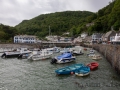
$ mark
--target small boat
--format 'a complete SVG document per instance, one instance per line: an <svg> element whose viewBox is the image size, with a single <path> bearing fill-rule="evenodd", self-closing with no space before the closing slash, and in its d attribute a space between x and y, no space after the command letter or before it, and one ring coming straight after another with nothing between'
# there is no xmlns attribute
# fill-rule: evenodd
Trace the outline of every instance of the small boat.
<svg viewBox="0 0 120 90"><path fill-rule="evenodd" d="M59 53L60 52L60 48L58 47L54 47L52 48L48 48L45 50L53 52L54 53Z"/></svg>
<svg viewBox="0 0 120 90"><path fill-rule="evenodd" d="M87 56L92 57L95 55L95 50L91 49L87 55Z"/></svg>
<svg viewBox="0 0 120 90"><path fill-rule="evenodd" d="M91 59L95 54L88 54L88 55Z"/></svg>
<svg viewBox="0 0 120 90"><path fill-rule="evenodd" d="M58 63L64 63L71 62L76 60L75 56L72 56L72 53L68 52L67 52L65 53L64 53L56 57L51 60L51 64Z"/></svg>
<svg viewBox="0 0 120 90"><path fill-rule="evenodd" d="M50 58L51 58L51 57L53 53L53 52L48 51L44 49L39 53L35 54L31 54L28 58L28 60L36 60L34 61L39 60L44 60Z"/></svg>
<svg viewBox="0 0 120 90"><path fill-rule="evenodd" d="M86 66L84 66L79 69L80 70L75 71L75 75L80 76L86 76L90 74L90 67Z"/></svg>
<svg viewBox="0 0 120 90"><path fill-rule="evenodd" d="M64 48L59 52L61 53L65 53L69 52L72 53L73 49L74 48Z"/></svg>
<svg viewBox="0 0 120 90"><path fill-rule="evenodd" d="M82 50L80 49L81 50L77 50L73 51L73 55L76 55L74 56L79 55L83 55L84 54Z"/></svg>
<svg viewBox="0 0 120 90"><path fill-rule="evenodd" d="M95 52L95 50L91 49L89 53L90 54L94 54Z"/></svg>
<svg viewBox="0 0 120 90"><path fill-rule="evenodd" d="M92 58L94 60L99 60L103 58L99 55L93 55Z"/></svg>
<svg viewBox="0 0 120 90"><path fill-rule="evenodd" d="M26 59L30 56L32 52L28 53L26 53L18 54L20 55L16 58L21 59Z"/></svg>
<svg viewBox="0 0 120 90"><path fill-rule="evenodd" d="M12 50L14 51L4 52L1 56L1 58L11 58L16 57L16 58L21 54L28 54L32 52L33 51L31 51L26 48L19 48L21 49Z"/></svg>
<svg viewBox="0 0 120 90"><path fill-rule="evenodd" d="M68 66L55 70L55 73L58 75L65 75L74 74L75 72L76 71L80 69L80 68L84 66L83 64L74 64L69 66Z"/></svg>
<svg viewBox="0 0 120 90"><path fill-rule="evenodd" d="M99 64L97 62L93 62L89 64L86 65L91 68L89 69L91 70L96 70L98 68Z"/></svg>
<svg viewBox="0 0 120 90"><path fill-rule="evenodd" d="M29 57L39 53L40 51L40 49L35 49L31 50L33 52L28 53L22 53L16 58L21 59L27 59Z"/></svg>

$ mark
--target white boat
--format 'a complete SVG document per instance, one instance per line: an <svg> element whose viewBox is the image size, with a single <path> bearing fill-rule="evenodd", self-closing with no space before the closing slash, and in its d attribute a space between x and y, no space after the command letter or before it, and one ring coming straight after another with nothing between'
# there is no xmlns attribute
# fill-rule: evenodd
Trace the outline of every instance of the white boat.
<svg viewBox="0 0 120 90"><path fill-rule="evenodd" d="M95 50L91 49L89 53L90 54L94 54L95 52Z"/></svg>
<svg viewBox="0 0 120 90"><path fill-rule="evenodd" d="M59 52L62 53L71 52L72 53L73 52L73 48L64 48Z"/></svg>
<svg viewBox="0 0 120 90"><path fill-rule="evenodd" d="M95 54L88 54L88 55L91 59Z"/></svg>
<svg viewBox="0 0 120 90"><path fill-rule="evenodd" d="M45 50L55 53L59 53L60 52L60 48L58 47L54 47L52 48L48 48Z"/></svg>
<svg viewBox="0 0 120 90"><path fill-rule="evenodd" d="M16 58L21 59L27 59L29 56L37 54L37 53L41 51L39 49L37 50L33 49L35 50L30 50L33 52L29 53L22 53Z"/></svg>
<svg viewBox="0 0 120 90"><path fill-rule="evenodd" d="M19 48L21 49L12 50L14 51L4 52L1 56L2 58L6 58L17 57L21 54L28 54L32 52L33 51L31 51L26 48Z"/></svg>
<svg viewBox="0 0 120 90"><path fill-rule="evenodd" d="M44 49L41 51L40 52L40 53L35 54L31 54L28 58L28 60L42 60L46 59L51 58L53 53Z"/></svg>
<svg viewBox="0 0 120 90"><path fill-rule="evenodd" d="M94 60L99 60L103 58L99 55L93 55L92 58Z"/></svg>
<svg viewBox="0 0 120 90"><path fill-rule="evenodd" d="M75 50L77 51L73 51L73 55L83 55L84 54L82 50Z"/></svg>
<svg viewBox="0 0 120 90"><path fill-rule="evenodd" d="M83 55L84 54L83 51L83 47L79 46L75 46L72 52L74 56L75 55Z"/></svg>
<svg viewBox="0 0 120 90"><path fill-rule="evenodd" d="M76 60L75 56L72 56L72 53L68 52L66 52L56 57L51 60L51 64L57 63L61 64L59 63L66 63L71 62Z"/></svg>

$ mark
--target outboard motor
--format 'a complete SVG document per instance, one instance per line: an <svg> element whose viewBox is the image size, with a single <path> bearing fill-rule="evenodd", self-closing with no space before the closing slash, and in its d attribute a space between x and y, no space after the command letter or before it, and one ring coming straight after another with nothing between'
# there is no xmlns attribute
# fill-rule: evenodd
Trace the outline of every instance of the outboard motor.
<svg viewBox="0 0 120 90"><path fill-rule="evenodd" d="M6 58L6 53L5 53L3 54L2 54L1 58Z"/></svg>
<svg viewBox="0 0 120 90"><path fill-rule="evenodd" d="M23 54L21 54L16 58L21 59L22 59Z"/></svg>
<svg viewBox="0 0 120 90"><path fill-rule="evenodd" d="M51 61L51 64L53 64L57 62L57 61L54 57Z"/></svg>

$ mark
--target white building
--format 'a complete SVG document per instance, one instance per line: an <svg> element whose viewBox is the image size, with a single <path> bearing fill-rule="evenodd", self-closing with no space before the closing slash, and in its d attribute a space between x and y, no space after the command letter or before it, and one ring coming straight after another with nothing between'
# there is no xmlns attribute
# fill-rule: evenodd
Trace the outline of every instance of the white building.
<svg viewBox="0 0 120 90"><path fill-rule="evenodd" d="M92 36L92 43L96 43L102 41L102 34L100 33L93 33Z"/></svg>
<svg viewBox="0 0 120 90"><path fill-rule="evenodd" d="M84 38L88 36L88 34L86 33L82 33L81 35L82 39L86 39Z"/></svg>
<svg viewBox="0 0 120 90"><path fill-rule="evenodd" d="M18 36L14 36L14 43L36 43L37 41L38 40L36 36L28 35L16 35Z"/></svg>
<svg viewBox="0 0 120 90"><path fill-rule="evenodd" d="M116 36L113 36L113 38L111 42L116 43L120 43L120 34L116 34Z"/></svg>
<svg viewBox="0 0 120 90"><path fill-rule="evenodd" d="M46 36L46 38L48 41L52 41L57 42L58 40L58 36L56 35L54 36Z"/></svg>

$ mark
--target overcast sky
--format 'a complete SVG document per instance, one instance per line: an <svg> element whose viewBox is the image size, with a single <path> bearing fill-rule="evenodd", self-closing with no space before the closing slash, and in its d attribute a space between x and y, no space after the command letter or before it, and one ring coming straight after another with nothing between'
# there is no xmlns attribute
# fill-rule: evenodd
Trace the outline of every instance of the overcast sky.
<svg viewBox="0 0 120 90"><path fill-rule="evenodd" d="M14 26L18 24L24 20L33 18L41 14L43 14L57 12L70 10L73 11L79 11L77 10L81 11L85 10L86 11L96 12L100 9L104 7L109 4L110 1L113 1L111 0L0 0L0 23L11 26Z"/></svg>

